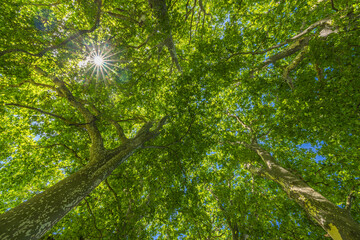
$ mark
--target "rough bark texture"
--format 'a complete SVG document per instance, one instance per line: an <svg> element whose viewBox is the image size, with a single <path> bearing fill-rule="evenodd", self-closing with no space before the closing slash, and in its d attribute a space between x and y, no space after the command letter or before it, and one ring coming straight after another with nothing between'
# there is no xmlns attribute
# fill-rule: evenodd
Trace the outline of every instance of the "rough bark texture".
<svg viewBox="0 0 360 240"><path fill-rule="evenodd" d="M80 202L85 197L104 180L111 174L113 170L133 154L135 150L143 145L144 143L158 135L161 128L165 122L164 118L154 131L150 131L152 123L145 124L136 137L125 142L119 148L109 151L104 151L102 157L97 153L93 153L95 157L82 169L66 178L48 189L0 216L0 240L28 239L38 239Z"/></svg>
<svg viewBox="0 0 360 240"><path fill-rule="evenodd" d="M346 210L338 207L308 185L298 177L279 165L271 155L256 143L247 146L257 152L267 167L260 169L248 168L252 171L278 183L288 195L289 197L297 202L334 240L355 240L360 239L360 225L352 219Z"/></svg>

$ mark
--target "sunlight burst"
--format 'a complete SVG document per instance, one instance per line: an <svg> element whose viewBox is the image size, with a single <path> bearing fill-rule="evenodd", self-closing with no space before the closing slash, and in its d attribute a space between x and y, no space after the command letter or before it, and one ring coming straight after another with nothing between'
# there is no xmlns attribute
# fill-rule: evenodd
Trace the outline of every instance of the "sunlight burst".
<svg viewBox="0 0 360 240"><path fill-rule="evenodd" d="M96 81L101 79L107 84L113 81L113 74L118 75L118 73L112 68L118 68L118 65L114 63L117 62L115 57L119 52L113 54L113 48L109 47L104 44L92 44L87 48L88 52L88 55L85 60L79 62L78 65L81 68L86 68L85 73L87 75L86 82L89 83L94 80L94 76Z"/></svg>
<svg viewBox="0 0 360 240"><path fill-rule="evenodd" d="M95 65L100 66L102 66L104 62L104 60L102 56L94 56L93 61L95 64Z"/></svg>

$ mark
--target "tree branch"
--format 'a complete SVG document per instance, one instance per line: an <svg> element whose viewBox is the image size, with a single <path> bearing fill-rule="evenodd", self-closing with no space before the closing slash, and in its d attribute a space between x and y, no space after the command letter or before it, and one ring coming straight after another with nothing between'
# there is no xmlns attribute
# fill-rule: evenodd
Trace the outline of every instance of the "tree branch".
<svg viewBox="0 0 360 240"><path fill-rule="evenodd" d="M35 70L42 75L50 78L57 87L55 89L58 94L63 97L76 109L81 113L87 123L85 127L89 134L92 144L91 149L90 147L91 156L95 158L102 157L104 149L103 140L101 134L96 125L96 118L83 104L81 100L79 101L77 100L66 86L64 82L56 77L50 76L38 66L35 66Z"/></svg>
<svg viewBox="0 0 360 240"><path fill-rule="evenodd" d="M73 153L74 156L80 160L81 160L81 164L84 164L82 163L86 161L85 160L79 156L75 150L69 147L65 144L59 143L55 144L53 144L44 146L40 145L34 145L34 147L41 148L51 148L55 146L62 146L64 147Z"/></svg>
<svg viewBox="0 0 360 240"><path fill-rule="evenodd" d="M14 106L30 109L36 111L37 111L46 115L52 116L56 118L58 118L62 120L68 124L70 126L75 126L80 127L86 125L91 124L91 122L87 123L76 123L69 120L59 115L47 112L40 109L25 105L23 105L15 103L6 103L3 105Z"/></svg>
<svg viewBox="0 0 360 240"><path fill-rule="evenodd" d="M252 173L259 176L264 176L265 174L264 175L264 170L261 168L255 167L250 163L246 163L248 164L244 164L244 168L248 170Z"/></svg>
<svg viewBox="0 0 360 240"><path fill-rule="evenodd" d="M109 12L105 12L107 13L111 16L116 18L130 22L136 23L138 24L140 23L136 20L130 17L123 15L115 13L108 11Z"/></svg>
<svg viewBox="0 0 360 240"><path fill-rule="evenodd" d="M128 139L124 133L123 129L118 122L115 121L111 119L109 120L111 124L115 127L117 133L121 141L124 142L128 141Z"/></svg>
<svg viewBox="0 0 360 240"><path fill-rule="evenodd" d="M6 103L3 105L8 106L16 106L18 107L30 109L41 113L47 115L60 119L69 124L73 125L77 125L78 124L74 123L67 119L61 116L48 112L44 111L40 109L29 106L19 104L15 103Z"/></svg>
<svg viewBox="0 0 360 240"><path fill-rule="evenodd" d="M252 128L245 124L238 116L234 115L228 113L227 115L230 117L232 117L236 119L242 126L243 127L248 130L252 133L253 132Z"/></svg>
<svg viewBox="0 0 360 240"><path fill-rule="evenodd" d="M102 231L97 227L96 218L92 211L89 203L86 199L85 197L84 200L85 201L89 212L93 218L94 225L97 230L100 234L100 238L102 239L103 237L102 235Z"/></svg>
<svg viewBox="0 0 360 240"><path fill-rule="evenodd" d="M207 189L214 197L218 205L218 206L223 213L223 214L228 225L232 233L233 235L235 231L235 230L230 218L230 217L227 210L225 209L221 203L221 201L218 197L212 190L209 186Z"/></svg>
<svg viewBox="0 0 360 240"><path fill-rule="evenodd" d="M147 44L147 43L150 39L153 34L150 34L144 42L139 45L140 46L127 45L127 47L136 48L134 49L139 49Z"/></svg>
<svg viewBox="0 0 360 240"><path fill-rule="evenodd" d="M332 19L329 17L324 19L323 19L316 22L312 24L307 28L293 37L288 39L281 43L273 46L261 51L238 52L231 55L226 59L226 61L235 56L242 55L250 55L248 54L255 55L260 55L268 52L274 49L282 47L291 42L299 39L311 31L315 28L319 26L321 26L329 22ZM268 63L261 67L259 68L261 68L271 63L273 63L278 60L279 60L279 53L281 53L290 52L287 50L285 50L280 52L271 57L275 58L271 61L268 61ZM290 54L285 54L288 56L294 54L292 53ZM274 56L278 55L277 57ZM281 59L284 58L283 56Z"/></svg>
<svg viewBox="0 0 360 240"><path fill-rule="evenodd" d="M107 179L105 179L105 183L106 185L113 194L117 202L120 203L118 200L118 196L114 189L111 187Z"/></svg>
<svg viewBox="0 0 360 240"><path fill-rule="evenodd" d="M334 2L335 1L331 0L331 5L333 10L337 11L339 10L335 7Z"/></svg>
<svg viewBox="0 0 360 240"><path fill-rule="evenodd" d="M200 9L204 14L209 16L212 17L212 15L211 14L206 12L204 7L203 4L202 0L199 0L199 3Z"/></svg>
<svg viewBox="0 0 360 240"><path fill-rule="evenodd" d="M34 80L30 79L31 80L26 80L18 84L12 85L6 85L8 86L4 85L0 86L0 89L3 89L7 87L20 87L26 83L29 83L34 85L37 86L45 87L51 89L55 91L55 87L50 85L39 83L35 82Z"/></svg>
<svg viewBox="0 0 360 240"><path fill-rule="evenodd" d="M164 38L164 43L166 47L167 47L173 62L174 62L179 72L182 72L182 69L179 63L178 56L177 58L175 43L174 45L171 29L170 18L169 20L168 12L165 0L148 0L150 8L152 8L154 12L155 17L157 18L160 26L161 32L165 35Z"/></svg>
<svg viewBox="0 0 360 240"><path fill-rule="evenodd" d="M292 79L289 75L291 71L297 67L301 62L304 58L308 48L309 47L305 46L289 65L286 68L283 73L283 77L286 81L292 90L294 90L294 87Z"/></svg>
<svg viewBox="0 0 360 240"><path fill-rule="evenodd" d="M355 190L355 186L353 186L348 196L347 195L345 210L348 211L349 215L351 215L351 210L352 200L356 197L354 196Z"/></svg>
<svg viewBox="0 0 360 240"><path fill-rule="evenodd" d="M287 42L299 39L300 38L305 35L311 31L315 28L319 26L323 25L329 22L332 19L329 17L322 19L312 24L307 28L303 31L293 37L288 40L287 41Z"/></svg>

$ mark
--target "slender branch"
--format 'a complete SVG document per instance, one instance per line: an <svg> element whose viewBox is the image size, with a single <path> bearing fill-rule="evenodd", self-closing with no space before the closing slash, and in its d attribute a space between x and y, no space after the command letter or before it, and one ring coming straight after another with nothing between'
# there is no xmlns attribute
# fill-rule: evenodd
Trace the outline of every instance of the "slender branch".
<svg viewBox="0 0 360 240"><path fill-rule="evenodd" d="M335 1L331 0L331 5L333 10L337 11L339 10L335 7L334 2Z"/></svg>
<svg viewBox="0 0 360 240"><path fill-rule="evenodd" d="M273 129L271 127L270 129L262 134L260 134L255 138L259 139L263 137L268 135Z"/></svg>
<svg viewBox="0 0 360 240"><path fill-rule="evenodd" d="M126 142L128 139L125 135L123 130L118 121L116 121L112 119L105 117L105 119L111 123L115 128L117 133L120 138L120 139L122 142ZM94 113L98 116L102 115L100 111L91 103L85 100L81 100L81 103L84 104L88 105Z"/></svg>
<svg viewBox="0 0 360 240"><path fill-rule="evenodd" d="M32 56L38 56L38 54L34 54L22 49L8 49L6 50L0 51L0 57L8 53L17 52L22 52Z"/></svg>
<svg viewBox="0 0 360 240"><path fill-rule="evenodd" d="M4 85L0 86L0 89L3 89L7 87L20 87L26 83L29 83L34 85L37 86L45 87L51 89L55 91L55 87L50 85L39 83L38 83L31 79L32 80L26 80L18 84L12 85L6 85L8 86Z"/></svg>
<svg viewBox="0 0 360 240"><path fill-rule="evenodd" d="M68 43L77 38L85 34L90 33L96 30L99 25L100 21L101 11L102 0L94 0L97 4L97 12L94 26L92 27L88 30L80 30L77 32L73 34L66 39L60 43L46 48L37 53L34 54L22 49L11 49L0 51L0 57L8 53L17 52L22 52L32 56L42 57L44 54L48 52L59 48L64 46Z"/></svg>
<svg viewBox="0 0 360 240"><path fill-rule="evenodd" d="M350 216L351 210L352 200L356 197L354 196L355 190L355 186L353 186L348 196L347 197L346 203L345 210L348 211L348 212Z"/></svg>
<svg viewBox="0 0 360 240"><path fill-rule="evenodd" d="M85 160L79 156L75 150L69 147L65 144L61 143L56 143L58 144L53 144L44 146L40 145L34 145L34 147L39 148L51 148L57 146L62 146L64 147L73 153L74 156L80 160L81 160L81 164L84 164L82 163L86 161Z"/></svg>
<svg viewBox="0 0 360 240"><path fill-rule="evenodd" d="M109 11L107 12L106 13L113 17L123 20L130 22L137 23L137 24L140 23L136 20L130 17L123 15L115 13Z"/></svg>
<svg viewBox="0 0 360 240"><path fill-rule="evenodd" d="M331 19L330 17L323 19L316 22L312 24L307 28L293 37L288 39L283 42L273 46L261 51L255 51L241 52L235 53L229 56L226 60L226 61L235 56L242 55L260 55L268 52L274 49L282 47L291 42L299 39L311 31L315 28L319 26L323 25L329 22Z"/></svg>
<svg viewBox="0 0 360 240"><path fill-rule="evenodd" d="M139 49L146 45L150 39L153 34L154 33L150 34L144 42L137 46L129 45L127 45L127 47L136 48L134 49Z"/></svg>
<svg viewBox="0 0 360 240"><path fill-rule="evenodd" d="M234 234L234 228L231 222L230 217L227 210L225 209L221 203L221 201L218 197L212 190L210 187L207 187L207 189L214 197L218 205L218 206L223 213L223 214L228 225L232 233Z"/></svg>
<svg viewBox="0 0 360 240"><path fill-rule="evenodd" d="M291 71L297 67L301 62L304 58L307 52L308 48L306 45L298 54L294 59L286 68L283 73L283 77L286 81L292 90L294 90L294 87L292 79L289 75Z"/></svg>
<svg viewBox="0 0 360 240"><path fill-rule="evenodd" d="M179 60L176 53L176 48L173 40L170 21L167 7L166 2L165 0L148 0L150 8L152 8L155 16L158 20L161 32L164 34L164 45L167 47L173 62L174 62L179 72L182 72L182 69L179 63Z"/></svg>
<svg viewBox="0 0 360 240"><path fill-rule="evenodd" d="M310 26L300 33L289 39L291 40L295 40L300 38L311 31L315 28L319 26L323 25L329 22L332 19L329 17L322 19L310 25Z"/></svg>
<svg viewBox="0 0 360 240"><path fill-rule="evenodd" d="M118 197L118 196L114 189L112 188L107 179L105 179L105 183L106 185L112 193L119 204Z"/></svg>
<svg viewBox="0 0 360 240"><path fill-rule="evenodd" d="M292 55L297 52L301 50L306 46L309 44L310 37L306 37L304 38L299 40L288 48L283 51L279 52L274 55L273 55L268 58L263 62L260 65L255 71L260 69L270 64L275 64L277 61L285 58Z"/></svg>
<svg viewBox="0 0 360 240"><path fill-rule="evenodd" d="M29 3L23 5L25 6L26 5L41 6L44 6L49 7L56 6L62 4L61 1L57 1L57 2L50 4L33 3Z"/></svg>
<svg viewBox="0 0 360 240"><path fill-rule="evenodd" d="M96 218L92 211L89 203L85 197L84 200L85 201L89 212L93 218L94 225L97 230L100 234L100 239L102 239L103 238L102 233L102 231L97 227Z"/></svg>
<svg viewBox="0 0 360 240"><path fill-rule="evenodd" d="M111 119L109 120L111 124L115 127L117 133L121 141L124 142L128 141L128 139L124 133L123 128L115 121Z"/></svg>
<svg viewBox="0 0 360 240"><path fill-rule="evenodd" d="M185 15L184 21L186 22L189 15L188 13L192 11L194 9L192 8L191 7L190 11L188 11L189 3L190 0L187 0L187 2L185 6L185 12L186 10ZM196 0L195 0L195 4L196 2Z"/></svg>
<svg viewBox="0 0 360 240"><path fill-rule="evenodd" d="M261 168L256 167L251 164L252 163L246 163L248 164L244 164L244 168L248 170L252 173L259 176L264 176L264 170Z"/></svg>
<svg viewBox="0 0 360 240"><path fill-rule="evenodd" d="M3 105L14 106L30 109L36 111L37 111L46 115L49 115L62 120L67 123L68 123L69 126L75 126L80 127L86 125L91 124L91 122L85 123L75 123L67 119L56 114L50 113L37 108L32 107L15 103L6 103Z"/></svg>
<svg viewBox="0 0 360 240"><path fill-rule="evenodd" d="M192 28L193 22L195 11L194 12L195 6L192 8L192 13L190 22L189 35L189 44L191 43L192 37ZM194 5L197 5L196 4L196 0L195 1ZM186 22L186 19L185 20Z"/></svg>
<svg viewBox="0 0 360 240"><path fill-rule="evenodd" d="M71 104L72 105L81 112L84 118L90 122L94 120L95 115L91 114L89 110L84 107L81 100L79 101L75 99L75 98L70 91L66 86L64 82L56 77L49 76L46 72L39 67L35 65L35 70L42 75L51 79L57 87L56 89L55 87L56 92L58 92L60 96L62 96L68 100Z"/></svg>
<svg viewBox="0 0 360 240"><path fill-rule="evenodd" d="M199 0L199 3L200 9L205 15L212 16L211 14L206 12L204 7L203 4L202 0Z"/></svg>
<svg viewBox="0 0 360 240"><path fill-rule="evenodd" d="M157 132L161 130L164 125L165 125L167 120L169 117L170 116L166 116L164 117L159 121L157 126L153 132Z"/></svg>
<svg viewBox="0 0 360 240"><path fill-rule="evenodd" d="M244 145L242 146L250 147L250 145L248 143L240 141L236 141L234 142L230 141L226 141L226 143L227 143L234 146L239 145ZM220 143L223 144L225 143Z"/></svg>
<svg viewBox="0 0 360 240"><path fill-rule="evenodd" d="M40 109L29 106L19 104L15 103L6 103L3 105L8 106L16 106L18 107L30 109L44 114L47 115L49 115L56 118L60 119L69 124L76 125L76 124L65 118L61 116L48 112L44 111Z"/></svg>
<svg viewBox="0 0 360 240"><path fill-rule="evenodd" d="M247 129L251 132L253 132L252 128L245 124L237 115L233 115L228 113L228 116L231 117L235 118L243 127Z"/></svg>

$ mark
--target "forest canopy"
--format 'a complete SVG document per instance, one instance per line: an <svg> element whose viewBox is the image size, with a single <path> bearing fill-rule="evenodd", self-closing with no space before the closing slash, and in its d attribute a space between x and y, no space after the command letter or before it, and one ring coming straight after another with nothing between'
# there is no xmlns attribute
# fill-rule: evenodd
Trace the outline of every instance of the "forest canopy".
<svg viewBox="0 0 360 240"><path fill-rule="evenodd" d="M3 0L0 9L0 239L227 239L240 240L263 239L321 239L360 240L360 80L360 4L354 0L263 1L247 0L44 0Z"/></svg>

